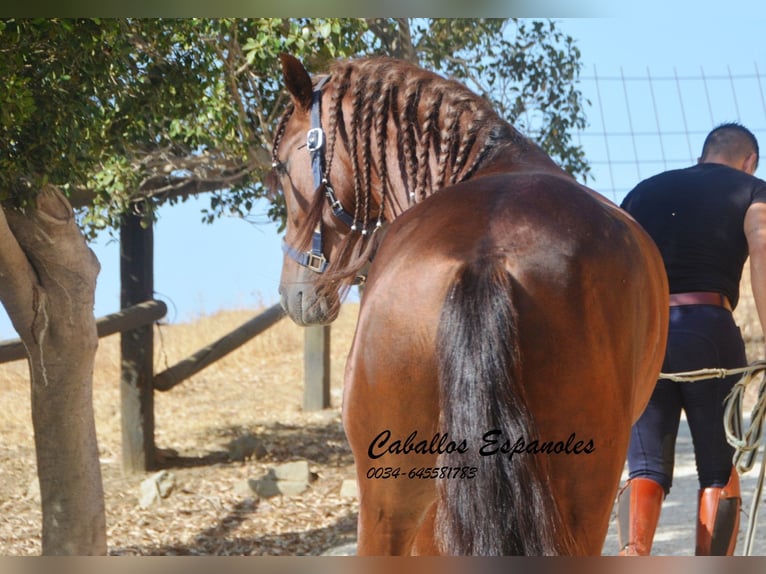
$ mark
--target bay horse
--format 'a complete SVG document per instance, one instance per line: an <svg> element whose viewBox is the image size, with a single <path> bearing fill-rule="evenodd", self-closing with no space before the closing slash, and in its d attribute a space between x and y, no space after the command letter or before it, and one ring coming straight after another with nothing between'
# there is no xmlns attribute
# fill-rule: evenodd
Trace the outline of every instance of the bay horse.
<svg viewBox="0 0 766 574"><path fill-rule="evenodd" d="M668 291L664 266L652 241L628 215L597 193L577 183L539 147L498 116L488 102L461 84L402 61L380 57L341 61L313 79L296 58L282 54L282 75L291 99L274 135L272 186L279 186L287 204L287 221L280 291L285 310L298 325L330 323L336 318L344 292L369 263L354 339L346 366L342 411L343 425L354 456L359 490L358 549L359 555L600 555L628 447L630 428L647 403L660 370L666 342Z"/></svg>

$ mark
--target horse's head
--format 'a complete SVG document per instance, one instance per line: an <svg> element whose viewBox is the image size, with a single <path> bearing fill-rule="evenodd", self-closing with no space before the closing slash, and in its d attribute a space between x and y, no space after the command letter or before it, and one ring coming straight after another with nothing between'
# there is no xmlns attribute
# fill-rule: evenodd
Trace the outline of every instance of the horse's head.
<svg viewBox="0 0 766 574"><path fill-rule="evenodd" d="M330 77L324 75L315 83L300 62L292 56L280 55L284 80L292 101L278 126L273 145L273 181L277 182L286 202L287 220L283 249L285 253L279 289L283 308L296 323L303 325L330 323L336 318L340 307L341 292L351 284L356 273L345 273L343 265L354 259L359 259L371 244L368 240L375 228L380 225L380 218L371 218L369 205L364 216L346 211L341 201L354 196L354 187L346 145L335 145L336 125L327 104L333 97L333 89L325 85Z"/></svg>

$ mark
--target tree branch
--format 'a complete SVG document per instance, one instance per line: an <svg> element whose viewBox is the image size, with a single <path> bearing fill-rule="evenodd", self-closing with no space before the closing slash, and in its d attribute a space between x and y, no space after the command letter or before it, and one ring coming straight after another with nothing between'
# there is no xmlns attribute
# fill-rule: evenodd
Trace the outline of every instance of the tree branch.
<svg viewBox="0 0 766 574"><path fill-rule="evenodd" d="M412 42L411 30L408 18L395 18L396 26L392 26L388 20L384 18L368 18L366 20L369 30L381 40L389 54L395 57L407 60L414 63L418 63L417 53Z"/></svg>
<svg viewBox="0 0 766 574"><path fill-rule="evenodd" d="M32 336L31 326L34 321L35 310L39 306L40 288L39 282L32 266L10 227L6 215L5 208L0 207L0 243L3 247L0 251L0 299L8 314L14 327L22 338Z"/></svg>
<svg viewBox="0 0 766 574"><path fill-rule="evenodd" d="M208 192L218 191L238 187L256 168L268 169L271 161L269 151L262 147L257 147L250 153L250 157L245 161L232 161L216 151L210 151L194 156L176 155L166 149L158 150L141 158L133 167L145 175L138 188L131 196L131 201L149 198L165 200ZM94 190L80 187L72 190L68 198L71 205L76 208L87 207L94 202L96 195Z"/></svg>

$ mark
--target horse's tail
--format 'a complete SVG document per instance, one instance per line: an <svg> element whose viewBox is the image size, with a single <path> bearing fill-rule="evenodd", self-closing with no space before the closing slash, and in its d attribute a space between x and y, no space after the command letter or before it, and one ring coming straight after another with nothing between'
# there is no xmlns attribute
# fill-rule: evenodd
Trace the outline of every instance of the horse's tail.
<svg viewBox="0 0 766 574"><path fill-rule="evenodd" d="M461 466L478 467L463 477L438 480L437 538L444 553L455 555L551 555L572 553L571 538L567 529L562 523L547 480L547 466L540 455L499 451L506 439L512 448L519 439L526 441L537 439L534 422L528 409L522 384L516 315L512 298L511 278L501 257L489 257L465 265L459 270L442 309L437 338L441 404L440 433L449 433L450 439L467 439L472 447L462 457ZM455 467L458 457L454 453L443 457L438 464ZM491 445L482 437L490 431L501 431L490 435L497 444ZM478 444L487 445L484 455L479 454Z"/></svg>

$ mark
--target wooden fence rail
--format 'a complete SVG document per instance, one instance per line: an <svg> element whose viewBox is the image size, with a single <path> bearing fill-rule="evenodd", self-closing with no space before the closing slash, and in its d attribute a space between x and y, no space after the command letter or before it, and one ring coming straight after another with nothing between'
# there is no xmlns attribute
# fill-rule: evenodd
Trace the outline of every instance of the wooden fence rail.
<svg viewBox="0 0 766 574"><path fill-rule="evenodd" d="M113 334L155 322L165 316L168 308L164 302L155 300L149 300L97 319L96 325L99 339ZM26 352L23 344L20 339L11 339L0 342L0 364L26 358Z"/></svg>
<svg viewBox="0 0 766 574"><path fill-rule="evenodd" d="M120 273L121 283L120 304L123 310L96 320L99 338L121 332L120 391L122 434L122 469L127 472L141 472L154 469L157 465L154 435L154 391L167 391L244 344L282 319L284 313L280 305L274 305L228 334L164 371L154 375L154 329L152 323L164 317L168 310L164 302L153 300L153 226L145 227L140 214L131 212L124 217L120 230ZM304 410L317 410L330 407L330 326L325 326L306 327L304 342ZM0 342L0 363L26 358L26 352L22 342L15 339Z"/></svg>
<svg viewBox="0 0 766 574"><path fill-rule="evenodd" d="M279 321L285 315L281 305L275 304L259 315L243 324L238 328L196 352L192 355L154 376L153 384L154 390L167 391L244 344Z"/></svg>

